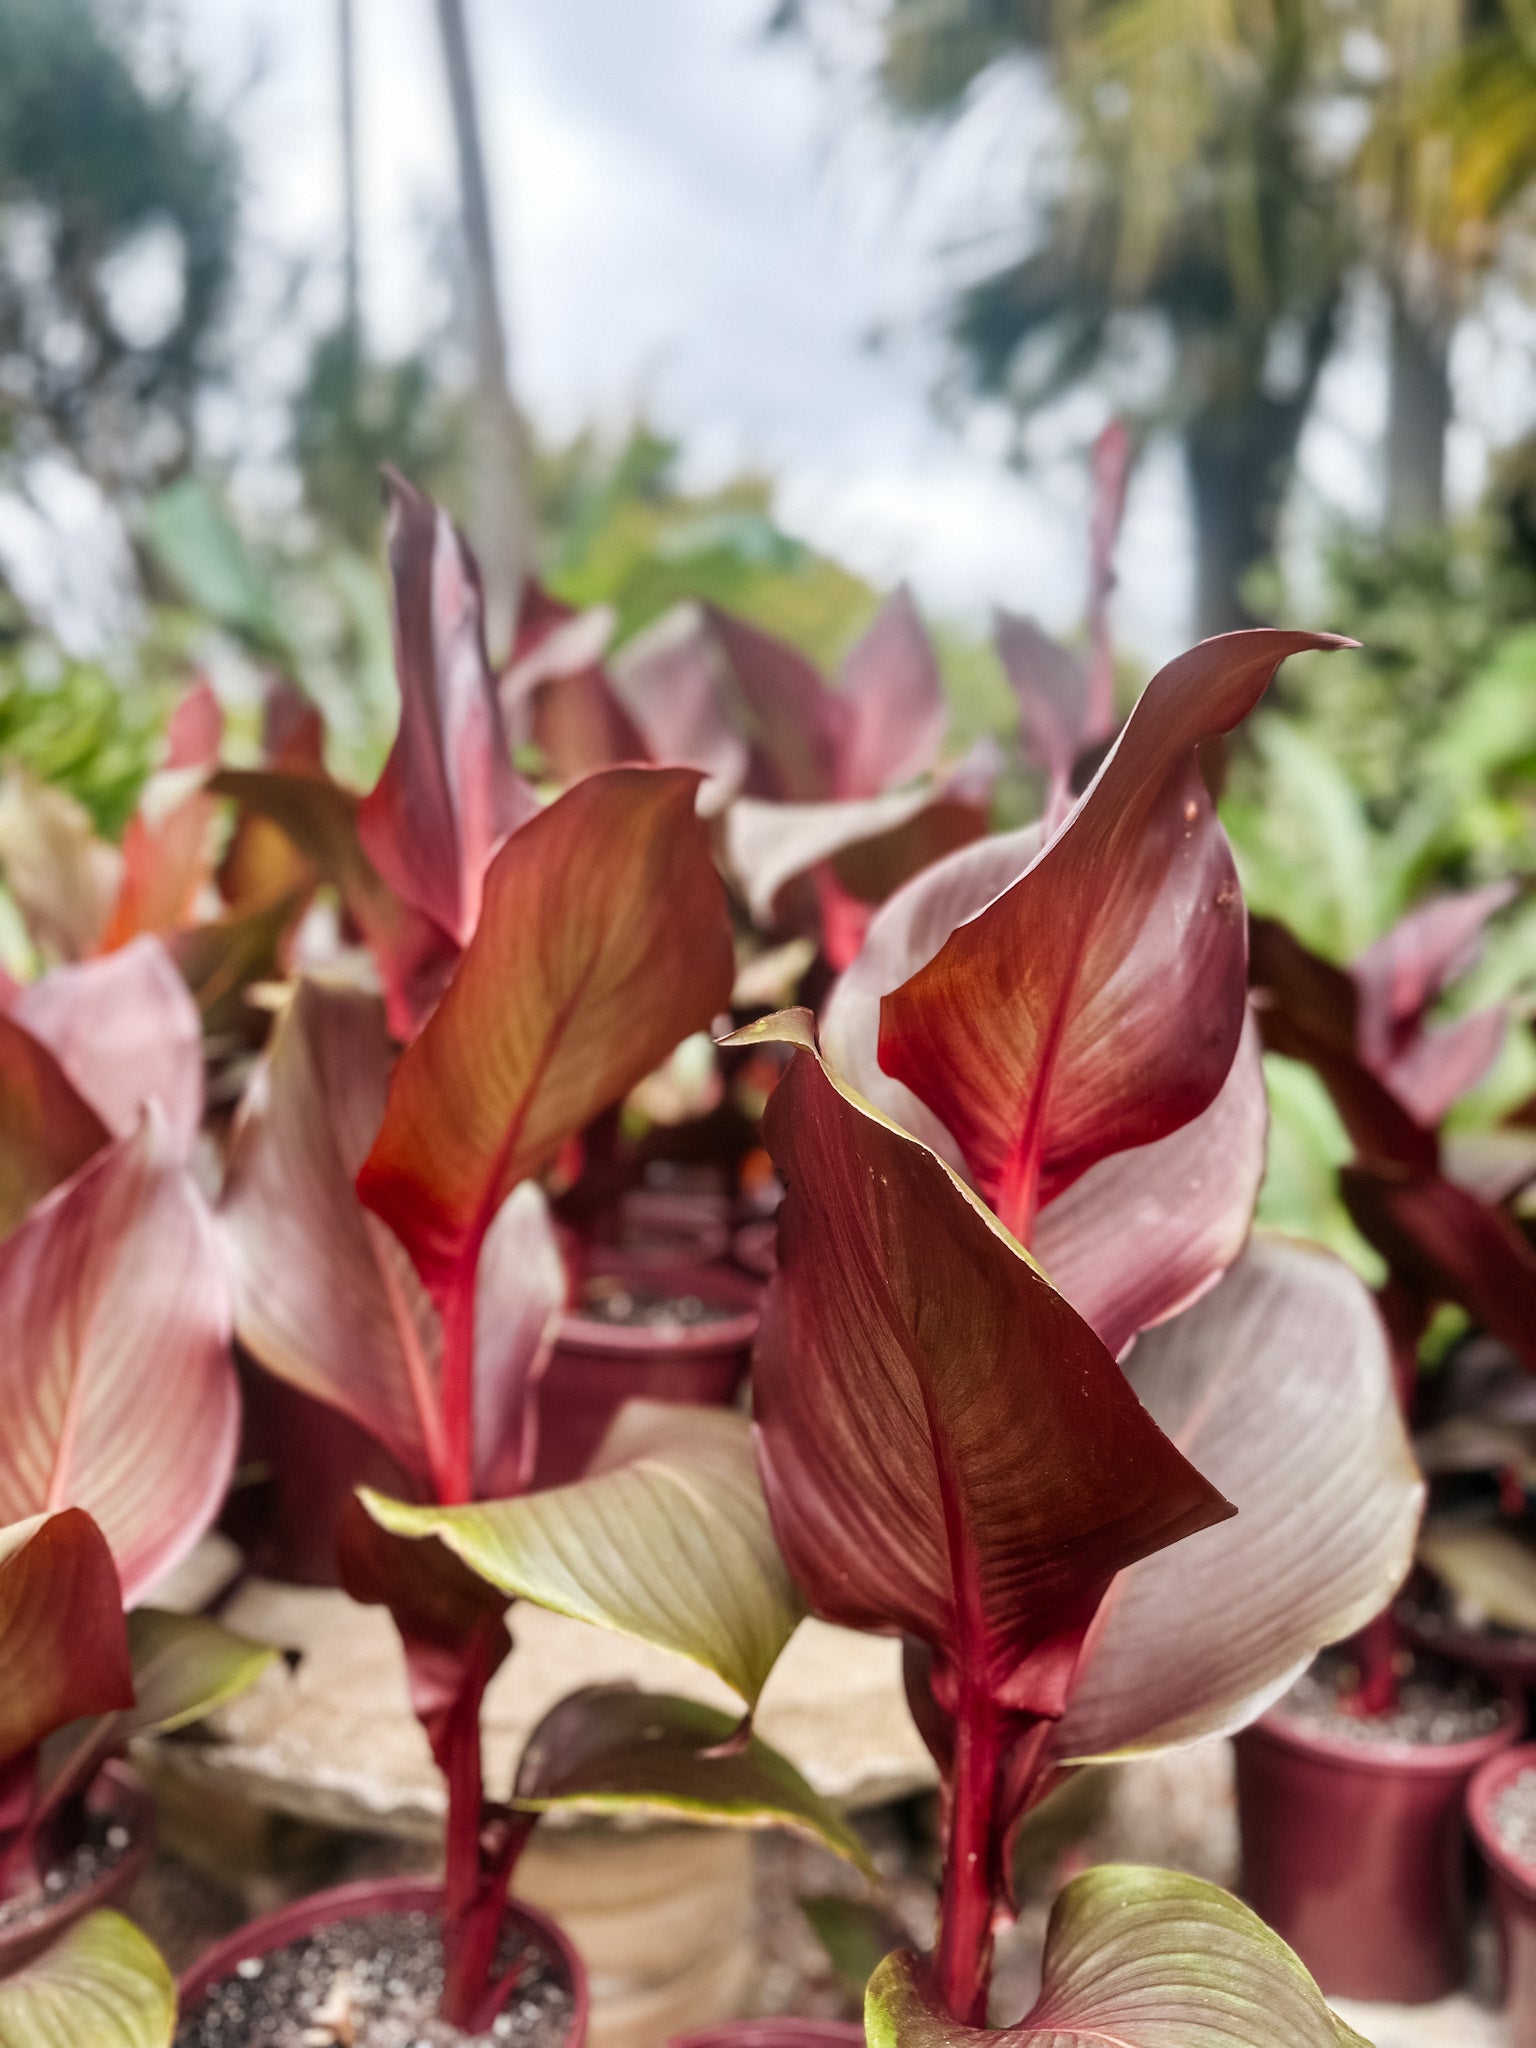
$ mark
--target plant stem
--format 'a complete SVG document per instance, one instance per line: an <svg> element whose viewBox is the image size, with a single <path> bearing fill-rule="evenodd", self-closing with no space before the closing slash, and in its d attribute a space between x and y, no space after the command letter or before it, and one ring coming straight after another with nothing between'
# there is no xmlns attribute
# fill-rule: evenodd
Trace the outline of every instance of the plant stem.
<svg viewBox="0 0 1536 2048"><path fill-rule="evenodd" d="M984 2026L992 1966L994 1841L1002 1730L995 1705L979 1688L962 1697L956 1725L947 1850L945 1860L935 1972L937 1993L952 2019L963 2025Z"/></svg>
<svg viewBox="0 0 1536 2048"><path fill-rule="evenodd" d="M474 1477L474 1391L475 1303L479 1248L474 1256L463 1260L442 1306L441 1404L445 1447L445 1468L436 1476L439 1502L443 1505L459 1505L472 1500Z"/></svg>
<svg viewBox="0 0 1536 2048"><path fill-rule="evenodd" d="M500 1928L504 1890L491 1881L482 1866L481 1839L484 1800L480 1710L492 1666L479 1643L463 1667L463 1682L438 1729L436 1748L448 1791L442 1940L446 1962L442 2014L451 2024L467 2028L485 1990Z"/></svg>
<svg viewBox="0 0 1536 2048"><path fill-rule="evenodd" d="M1390 1605L1355 1637L1352 1647L1359 1661L1360 1683L1344 1704L1349 1712L1361 1717L1369 1717L1395 1711L1399 1700L1398 1657L1401 1645L1395 1616Z"/></svg>

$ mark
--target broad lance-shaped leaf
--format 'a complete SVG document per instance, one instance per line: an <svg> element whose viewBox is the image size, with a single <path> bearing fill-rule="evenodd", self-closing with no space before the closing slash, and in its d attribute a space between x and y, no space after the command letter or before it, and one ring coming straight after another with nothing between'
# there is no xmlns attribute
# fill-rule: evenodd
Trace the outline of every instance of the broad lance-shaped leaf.
<svg viewBox="0 0 1536 2048"><path fill-rule="evenodd" d="M699 607L686 603L675 607L626 643L610 663L614 686L645 736L652 757L660 762L697 768L707 778L702 799L707 807L725 801L743 785L748 773L750 751L733 723L723 696L722 658Z"/></svg>
<svg viewBox="0 0 1536 2048"><path fill-rule="evenodd" d="M484 643L483 606L478 568L446 514L394 472L385 473L389 494L388 544L394 592L393 616L396 670L401 694L400 728L379 782L358 814L362 843L377 870L398 896L421 911L460 945L467 944L479 917L483 876L497 846L534 808L534 800L515 775Z"/></svg>
<svg viewBox="0 0 1536 2048"><path fill-rule="evenodd" d="M43 1196L69 1177L110 1140L107 1126L74 1086L51 1051L40 1040L0 1012L0 1236L11 1231Z"/></svg>
<svg viewBox="0 0 1536 2048"><path fill-rule="evenodd" d="M714 1671L753 1707L775 1659L804 1612L773 1539L753 1461L748 1424L730 1412L634 1401L623 1408L582 1482L505 1501L457 1507L411 1506L364 1492L366 1508L385 1529L402 1536L437 1538L501 1592L672 1650Z"/></svg>
<svg viewBox="0 0 1536 2048"><path fill-rule="evenodd" d="M413 1037L439 998L459 955L457 943L430 918L395 894L375 868L363 846L359 824L360 799L324 774L279 769L223 770L208 785L215 793L230 797L246 812L278 825L304 857L336 890L373 954L383 980L391 1034L403 1041Z"/></svg>
<svg viewBox="0 0 1536 2048"><path fill-rule="evenodd" d="M1088 1871L1064 1888L1053 1908L1045 1942L1040 1997L1016 2026L994 2030L962 2025L930 2001L917 1960L907 1951L886 1958L867 1988L865 2023L869 2048L1074 2048L1339 2048L1370 2047L1330 2009L1299 1958L1251 1910L1220 1888L1177 1872L1109 1863Z"/></svg>
<svg viewBox="0 0 1536 2048"><path fill-rule="evenodd" d="M753 793L797 803L826 801L836 793L840 719L837 703L814 664L787 643L712 606L704 615L742 710L744 727L752 734L767 774L749 785Z"/></svg>
<svg viewBox="0 0 1536 2048"><path fill-rule="evenodd" d="M89 956L96 949L117 895L123 863L118 849L97 837L89 812L65 790L40 780L26 767L12 763L0 779L0 868L29 934L46 958L67 961Z"/></svg>
<svg viewBox="0 0 1536 2048"><path fill-rule="evenodd" d="M183 1157L190 1153L199 1129L204 1095L201 1026L197 1008L178 969L160 938L145 936L99 958L60 967L21 989L10 1007L10 1015L49 1048L79 1092L119 1138L136 1128L145 1102L157 1100Z"/></svg>
<svg viewBox="0 0 1536 2048"><path fill-rule="evenodd" d="M1232 728L1254 705L1287 654L1339 644L1329 637L1262 630L1207 640L1154 676L1093 784L1027 872L985 910L954 931L934 959L882 1002L880 1063L926 1102L955 1138L979 1188L1007 1225L1028 1242L1038 1209L1108 1153L1163 1138L1209 1106L1230 1069L1242 1027L1246 977L1244 912L1232 857L1197 767L1197 744Z"/></svg>
<svg viewBox="0 0 1536 2048"><path fill-rule="evenodd" d="M754 1734L738 1748L736 1722L718 1709L678 1696L643 1693L629 1686L590 1687L567 1696L548 1713L530 1737L518 1767L512 1804L526 1810L545 1811L558 1807L593 1813L621 1812L639 1807L751 1827L783 1826L809 1836L873 1874L860 1838L785 1758Z"/></svg>
<svg viewBox="0 0 1536 2048"><path fill-rule="evenodd" d="M241 1341L270 1372L346 1413L377 1438L402 1466L429 1482L446 1472L441 1383L442 1324L402 1245L357 1199L355 1180L382 1120L393 1058L380 1003L361 992L305 980L277 1027L270 1053L252 1080L236 1128L220 1211ZM511 1193L491 1225L478 1275L475 1358L476 1492L517 1491L530 1445L529 1402L549 1354L566 1292L565 1276L543 1195L526 1182Z"/></svg>
<svg viewBox="0 0 1536 2048"><path fill-rule="evenodd" d="M184 695L168 723L166 761L146 786L123 838L123 874L118 896L101 941L103 951L112 951L145 934L169 935L192 921L199 899L212 880L212 832L216 807L205 786L217 763L223 733L223 712L206 677Z"/></svg>
<svg viewBox="0 0 1536 2048"><path fill-rule="evenodd" d="M958 1686L1019 1714L1054 1717L1064 1709L1083 1631L1117 1570L1228 1515L1232 1509L1147 1416L1101 1342L940 1159L843 1090L813 1052L805 1012L790 1012L736 1038L785 1038L801 1047L769 1102L764 1135L788 1190L779 1214L778 1275L769 1291L754 1366L755 1426L768 1507L791 1570L818 1615L855 1628L915 1636L934 1649L940 1695L952 1712Z"/></svg>
<svg viewBox="0 0 1536 2048"><path fill-rule="evenodd" d="M1264 1170L1267 1108L1256 1032L1250 1020L1218 1096L1205 1111L1163 1140L1110 1154L1040 1210L1032 1248L1050 1279L1118 1356L1139 1330L1164 1320L1207 1291L1237 1255L1246 1239ZM932 1112L877 1064L880 999L932 959L955 927L990 902L1028 867L1040 847L1039 827L1032 826L1013 834L995 835L940 861L897 892L875 916L860 954L836 984L822 1020L822 1041L831 1062L867 1098L955 1166L962 1165L959 1149Z"/></svg>
<svg viewBox="0 0 1536 2048"><path fill-rule="evenodd" d="M117 1572L105 1539L88 1514L76 1507L39 1515L0 1530L0 1717L0 1769L72 1720L131 1706L134 1695Z"/></svg>
<svg viewBox="0 0 1536 2048"><path fill-rule="evenodd" d="M869 797L812 804L783 804L738 797L727 810L724 823L726 859L756 922L765 926L772 924L775 900L788 880L865 842L902 831L941 800L931 786Z"/></svg>
<svg viewBox="0 0 1536 2048"><path fill-rule="evenodd" d="M194 1546L222 1503L236 1449L239 1399L230 1355L227 1289L213 1223L189 1174L178 1162L153 1104L137 1132L109 1146L56 1196L43 1203L0 1248L0 1524L67 1506L84 1507L99 1523L116 1560L127 1606Z"/></svg>
<svg viewBox="0 0 1536 2048"><path fill-rule="evenodd" d="M171 2048L177 2017L176 1986L158 1949L128 1920L114 1911L99 1911L79 1921L47 1949L0 1980L0 2048Z"/></svg>
<svg viewBox="0 0 1536 2048"><path fill-rule="evenodd" d="M1180 1317L1140 1338L1126 1365L1130 1386L1172 1440L1237 1506L1236 1518L1129 1568L1114 1584L1091 1631L1071 1703L1052 1740L1057 1757L1081 1759L1170 1747L1241 1727L1265 1708L1323 1645L1349 1635L1382 1610L1410 1567L1423 1490L1394 1397L1387 1344L1370 1296L1353 1271L1327 1253L1282 1238L1259 1236L1214 1291Z"/></svg>
<svg viewBox="0 0 1536 2048"><path fill-rule="evenodd" d="M949 719L935 652L908 589L903 585L889 596L844 661L836 701L839 711L835 793L840 799L870 797L895 788L932 769Z"/></svg>
<svg viewBox="0 0 1536 2048"><path fill-rule="evenodd" d="M703 1028L728 1002L735 970L723 894L695 808L698 774L688 770L618 768L582 780L512 836L487 873L482 919L446 996L397 1067L381 1132L357 1180L362 1199L396 1232L439 1303L462 1289L492 1219L512 1187L551 1160L561 1144L653 1070L682 1039Z"/></svg>

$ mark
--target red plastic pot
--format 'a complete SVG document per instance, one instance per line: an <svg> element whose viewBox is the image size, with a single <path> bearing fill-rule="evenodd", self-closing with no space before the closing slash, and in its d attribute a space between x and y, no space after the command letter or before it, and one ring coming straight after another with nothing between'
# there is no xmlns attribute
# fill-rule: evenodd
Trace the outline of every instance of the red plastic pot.
<svg viewBox="0 0 1536 2048"><path fill-rule="evenodd" d="M128 1765L114 1760L101 1767L86 1796L87 1809L129 1829L130 1845L117 1862L91 1885L44 1906L36 1917L11 1927L0 1926L0 1978L49 1946L75 1922L90 1912L125 1901L150 1857L155 1841L155 1807L147 1788Z"/></svg>
<svg viewBox="0 0 1536 2048"><path fill-rule="evenodd" d="M1488 1761L1475 1774L1467 1790L1467 1817L1490 1877L1500 1933L1507 2029L1511 2048L1536 2048L1536 1866L1518 1860L1500 1840L1491 1818L1495 1799L1523 1770L1536 1769L1536 1744L1517 1746Z"/></svg>
<svg viewBox="0 0 1536 2048"><path fill-rule="evenodd" d="M1410 2005L1446 1997L1463 1981L1466 1966L1465 1839L1461 1808L1474 1770L1518 1741L1524 1716L1512 1702L1504 1725L1472 1740L1448 1745L1352 1742L1274 1710L1235 1739L1244 1898L1299 1954L1326 1994Z"/></svg>
<svg viewBox="0 0 1536 2048"><path fill-rule="evenodd" d="M724 1407L733 1401L745 1377L759 1320L760 1287L726 1268L672 1265L661 1270L609 1258L597 1271L727 1308L731 1314L704 1324L630 1327L599 1320L575 1310L565 1314L539 1399L539 1445L533 1485L546 1488L580 1477L620 1406L630 1398Z"/></svg>
<svg viewBox="0 0 1536 2048"><path fill-rule="evenodd" d="M391 1912L440 1911L442 1886L416 1877L362 1881L316 1894L257 1919L209 1949L179 1980L180 2016L184 2023L214 1985L229 1977L244 1960L269 1954L336 1924ZM584 1965L568 1938L556 1924L522 1900L508 1899L507 1916L525 1925L565 1978L573 2000L573 2013L565 2048L583 2048L589 2018L589 1992Z"/></svg>
<svg viewBox="0 0 1536 2048"><path fill-rule="evenodd" d="M1514 1634L1500 1635L1443 1623L1404 1602L1397 1610L1397 1621L1405 1639L1415 1647L1481 1674L1505 1691L1536 1692L1536 1637Z"/></svg>

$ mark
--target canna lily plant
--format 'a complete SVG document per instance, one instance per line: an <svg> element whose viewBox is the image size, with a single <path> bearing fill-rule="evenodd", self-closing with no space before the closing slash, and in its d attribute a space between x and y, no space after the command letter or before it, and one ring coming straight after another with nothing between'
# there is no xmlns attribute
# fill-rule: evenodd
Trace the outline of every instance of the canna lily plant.
<svg viewBox="0 0 1536 2048"><path fill-rule="evenodd" d="M1277 920L1256 920L1251 972L1266 1046L1310 1065L1326 1085L1356 1155L1340 1169L1340 1190L1352 1220L1387 1265L1378 1300L1392 1343L1399 1401L1410 1425L1419 1405L1419 1351L1438 1303L1454 1303L1528 1371L1536 1369L1536 1255L1509 1206L1536 1171L1528 1134L1518 1129L1463 1135L1443 1128L1456 1102L1482 1079L1497 1056L1509 1020L1499 1004L1442 1024L1431 1020L1432 1007L1474 958L1486 924L1514 897L1514 885L1501 883L1419 905L1345 969L1310 952ZM1528 1628L1536 1617L1536 1583L1529 1546L1516 1528L1431 1518L1421 1536L1421 1559L1443 1583L1505 1625ZM1353 1702L1361 1713L1387 1712L1397 1702L1401 1643L1395 1615L1386 1608L1358 1640L1360 1680ZM1470 1431L1451 1420L1424 1447L1436 1463L1518 1471L1522 1453L1496 1424L1474 1417ZM1511 1489L1523 1510L1519 1479Z"/></svg>
<svg viewBox="0 0 1536 2048"><path fill-rule="evenodd" d="M175 1998L164 1964L126 1921L45 1886L86 1837L103 1766L138 1737L186 1725L253 1680L272 1654L206 1620L144 1605L145 1597L201 1536L220 1506L233 1463L238 1403L229 1352L228 1299L210 1217L186 1164L202 1094L195 1010L157 942L143 939L99 959L59 968L19 994L0 1024L0 1136L7 1235L0 1245L0 1653L6 1675L0 1721L0 2037L22 2044L113 2038L150 2048L168 2040ZM147 1057L132 1073L110 1056L113 1023L123 1044L144 1031ZM155 1032L183 1015L190 1011L191 1034Z"/></svg>
<svg viewBox="0 0 1536 2048"><path fill-rule="evenodd" d="M818 1035L806 1012L782 1013L736 1035L794 1048L764 1126L785 1185L779 1260L754 1364L754 1429L773 1529L813 1613L905 1638L910 1702L945 1785L944 1876L935 1955L888 1959L869 1986L871 2040L951 2039L986 2025L994 1927L1012 1906L1012 1846L1022 1819L1061 1775L1086 1762L1144 1753L1241 1727L1280 1694L1322 1644L1348 1634L1378 1609L1408 1568L1422 1492L1393 1397L1386 1344L1368 1293L1342 1263L1299 1243L1245 1238L1262 1155L1263 1107L1246 1007L1245 919L1229 853L1197 770L1195 748L1250 710L1284 655L1326 642L1260 632L1206 643L1155 677L1100 772L1060 828L967 848L913 881L879 914ZM1041 2001L1013 2038L1041 2044L1084 2030L1150 2045L1172 2020L1217 2042L1349 2041L1291 1954L1225 1895L1164 1873L1105 1870L1079 1881L1057 1904Z"/></svg>
<svg viewBox="0 0 1536 2048"><path fill-rule="evenodd" d="M430 652L412 666L388 803L365 799L361 819L382 873L417 828L421 803L441 796L441 835L390 874L461 946L444 993L396 1060L381 1002L356 988L302 982L241 1108L221 1208L242 1342L267 1369L349 1415L388 1450L412 1481L413 1501L366 1495L340 1527L342 1580L357 1599L388 1607L403 1640L413 1702L447 1784L443 2014L464 2027L487 2023L507 1987L494 1970L509 1877L537 1814L550 1804L661 1803L815 1827L846 1852L856 1846L789 1766L726 1717L687 1702L605 1691L568 1700L538 1731L507 1798L486 1795L479 1721L486 1688L511 1649L508 1604L520 1596L663 1643L714 1669L750 1706L801 1609L773 1543L740 1417L642 1406L626 1411L581 1484L530 1496L541 1377L565 1293L565 1276L537 1177L596 1116L729 1005L733 966L729 926L691 769L624 767L594 773L490 842L489 811L468 795L496 715L480 666L480 712L446 714L468 656L440 619ZM449 529L448 592L462 594L463 555Z"/></svg>

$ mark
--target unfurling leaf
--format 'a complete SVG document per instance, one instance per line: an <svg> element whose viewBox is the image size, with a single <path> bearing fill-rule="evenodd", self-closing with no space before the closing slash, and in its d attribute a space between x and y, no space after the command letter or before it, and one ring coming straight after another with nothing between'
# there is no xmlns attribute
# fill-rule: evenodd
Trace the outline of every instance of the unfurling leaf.
<svg viewBox="0 0 1536 2048"><path fill-rule="evenodd" d="M1257 1237L1215 1290L1178 1318L1140 1337L1126 1364L1130 1386L1175 1444L1237 1505L1236 1517L1130 1568L1115 1580L1091 1632L1069 1710L1052 1738L1056 1756L1080 1759L1175 1746L1242 1726L1269 1705L1322 1646L1354 1632L1384 1607L1410 1567L1423 1489L1398 1412L1385 1337L1368 1292L1349 1268L1325 1252L1280 1238Z"/></svg>
<svg viewBox="0 0 1536 2048"><path fill-rule="evenodd" d="M72 1719L129 1707L134 1697L117 1572L105 1539L88 1514L75 1507L0 1528L0 1740L0 1770Z"/></svg>
<svg viewBox="0 0 1536 2048"><path fill-rule="evenodd" d="M788 1190L779 1215L778 1258L754 1365L755 1425L767 1499L781 1546L814 1611L848 1627L914 1636L932 1647L948 1711L959 1683L1018 1715L1062 1713L1082 1637L1109 1582L1121 1568L1232 1512L1146 1414L1103 1344L938 1158L845 1092L810 1051L801 1049L770 1100L764 1135ZM807 1045L803 1012L756 1028Z"/></svg>
<svg viewBox="0 0 1536 2048"><path fill-rule="evenodd" d="M53 1053L38 1039L6 1015L0 1013L0 1236L12 1230L44 1195L63 1182L109 1141L108 1128L66 1075Z"/></svg>
<svg viewBox="0 0 1536 2048"><path fill-rule="evenodd" d="M582 1481L509 1500L460 1507L412 1506L365 1493L361 1498L382 1527L401 1536L435 1537L501 1592L672 1650L714 1671L752 1707L774 1662L804 1611L775 1545L754 1464L747 1422L728 1411L636 1402L622 1410Z"/></svg>
<svg viewBox="0 0 1536 2048"><path fill-rule="evenodd" d="M1216 1886L1171 1871L1112 1864L1090 1870L1067 1886L1053 1908L1043 1956L1041 1995L1018 2025L993 2031L959 2024L933 2003L915 1959L904 1951L888 1958L869 1984L865 2018L869 2048L1067 2048L1071 2043L1115 2044L1115 2048L1287 2048L1369 2048L1329 2007L1300 1960L1253 1912Z"/></svg>
<svg viewBox="0 0 1536 2048"><path fill-rule="evenodd" d="M212 1221L189 1174L177 1161L154 1105L137 1132L112 1144L0 1245L0 1523L67 1506L84 1507L101 1527L118 1566L125 1605L134 1605L150 1583L191 1549L222 1503L237 1446L238 1396L230 1355L228 1294Z"/></svg>
<svg viewBox="0 0 1536 2048"><path fill-rule="evenodd" d="M132 1923L116 1912L99 1911L79 1921L47 1949L0 1980L0 2048L170 2048L176 2024L177 2004L175 1983L160 1953Z"/></svg>
<svg viewBox="0 0 1536 2048"><path fill-rule="evenodd" d="M1264 630L1206 641L1154 676L1102 769L1067 821L1013 886L951 934L934 958L881 1003L881 1065L922 1099L951 1133L982 1193L1011 1229L1028 1243L1038 1210L1106 1155L1165 1138L1210 1105L1230 1069L1242 1030L1246 986L1245 921L1233 860L1195 761L1198 743L1232 728L1254 705L1287 654L1338 644L1327 637Z"/></svg>
<svg viewBox="0 0 1536 2048"><path fill-rule="evenodd" d="M620 767L584 779L512 836L487 873L482 919L447 995L397 1067L382 1129L357 1182L363 1199L403 1241L428 1288L440 1302L463 1286L494 1216L512 1187L550 1161L563 1142L653 1070L682 1039L705 1027L730 998L733 958L724 898L695 809L695 771Z"/></svg>
<svg viewBox="0 0 1536 2048"><path fill-rule="evenodd" d="M720 1710L680 1696L647 1694L625 1685L585 1688L558 1702L530 1736L517 1772L513 1805L537 1811L560 1807L599 1814L641 1808L749 1827L784 1826L814 1839L867 1870L868 1857L857 1835L786 1759L755 1735L737 1747L735 1721Z"/></svg>
<svg viewBox="0 0 1536 2048"><path fill-rule="evenodd" d="M399 898L424 914L458 945L467 945L478 920L485 872L498 845L536 807L532 796L515 776L484 643L483 605L478 568L446 514L398 475L388 471L388 542L394 593L395 664L401 695L400 728L379 782L359 809L360 840L375 868Z"/></svg>

